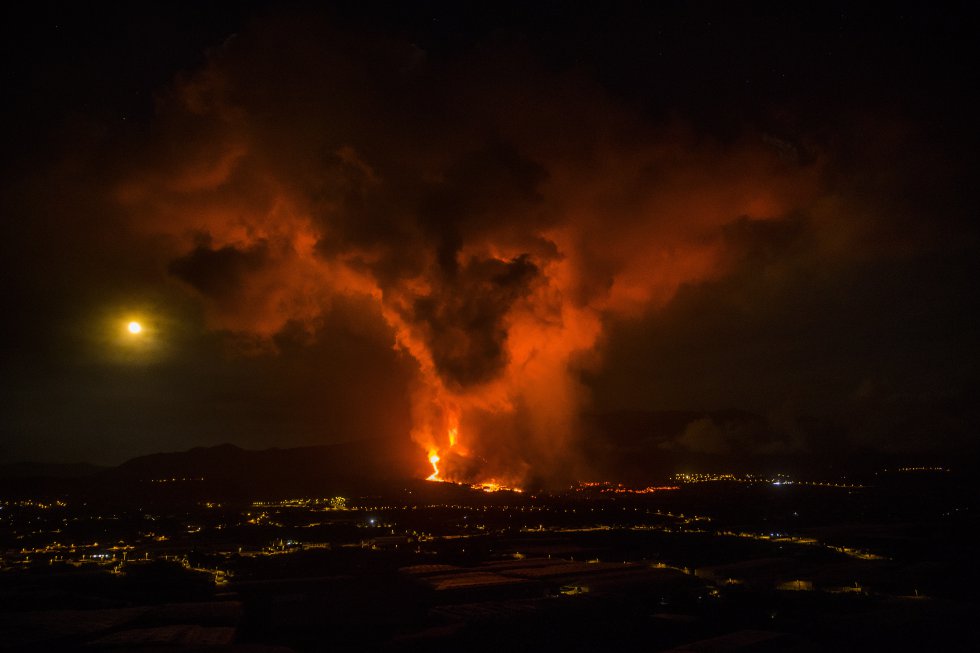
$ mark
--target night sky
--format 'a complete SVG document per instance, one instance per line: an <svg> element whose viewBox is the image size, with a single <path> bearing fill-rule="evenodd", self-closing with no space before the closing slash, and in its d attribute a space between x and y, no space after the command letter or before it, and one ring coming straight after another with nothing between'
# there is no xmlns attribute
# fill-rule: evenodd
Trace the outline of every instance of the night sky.
<svg viewBox="0 0 980 653"><path fill-rule="evenodd" d="M578 469L589 417L619 411L739 409L761 415L772 425L764 439L747 439L697 420L669 448L707 452L976 452L979 420L974 406L978 379L976 152L975 23L954 6L881 9L823 2L809 9L670 3L452 3L250 3L45 4L3 19L2 332L0 460L119 462L135 455L229 442L251 448L321 444L375 436L415 438L421 456L440 455L444 477L517 481L560 467Z"/></svg>

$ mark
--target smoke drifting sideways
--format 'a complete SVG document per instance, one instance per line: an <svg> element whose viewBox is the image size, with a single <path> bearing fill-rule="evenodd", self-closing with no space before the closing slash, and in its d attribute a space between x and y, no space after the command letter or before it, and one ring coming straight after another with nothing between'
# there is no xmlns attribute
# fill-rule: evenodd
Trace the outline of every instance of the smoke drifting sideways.
<svg viewBox="0 0 980 653"><path fill-rule="evenodd" d="M576 474L582 463L576 455L577 420L590 401L580 374L600 365L604 325L664 306L681 286L723 277L733 262L724 233L735 223L790 220L820 202L821 157L787 157L758 133L723 142L696 133L680 120L656 123L610 97L584 73L550 73L517 48L477 51L457 61L434 61L413 45L286 21L264 23L227 41L200 71L183 76L161 96L150 142L114 194L135 230L165 248L169 272L203 301L210 327L235 333L248 347L269 351L278 332L302 326L312 335L336 297L357 296L376 302L400 349L417 362L410 430L422 457L438 456L438 479L503 483L554 482Z"/></svg>

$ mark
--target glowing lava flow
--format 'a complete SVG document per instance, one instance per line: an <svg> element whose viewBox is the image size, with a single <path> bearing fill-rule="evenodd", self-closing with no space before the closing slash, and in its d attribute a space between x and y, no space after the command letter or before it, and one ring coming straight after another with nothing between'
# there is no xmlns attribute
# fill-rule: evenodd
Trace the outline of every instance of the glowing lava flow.
<svg viewBox="0 0 980 653"><path fill-rule="evenodd" d="M438 465L441 459L438 448L432 446L428 451L428 462L432 465L433 473L425 479L429 481L446 482L448 481L442 477ZM451 415L449 419L448 433L449 449L453 448L457 445L458 437L458 419L455 415Z"/></svg>
<svg viewBox="0 0 980 653"><path fill-rule="evenodd" d="M491 493L504 490L521 493L522 489L505 485L492 479L487 481L470 484L469 487L473 489ZM438 465L441 459L436 451L433 450L429 452L428 460L432 467L433 471L426 479L427 481L453 483L454 482L440 477L440 471Z"/></svg>
<svg viewBox="0 0 980 653"><path fill-rule="evenodd" d="M433 473L425 479L430 481L445 482L439 475L440 473L438 466L440 459L439 455L434 451L430 451L428 459L429 463L432 465Z"/></svg>
<svg viewBox="0 0 980 653"><path fill-rule="evenodd" d="M501 484L493 480L482 482L470 485L471 488L490 493L504 490L513 492L522 493L522 489Z"/></svg>
<svg viewBox="0 0 980 653"><path fill-rule="evenodd" d="M426 479L427 481L457 483L442 477L439 467L441 459L438 448L433 447L428 449L428 461L432 467L433 472ZM494 479L490 479L477 483L469 484L470 488L492 493L503 490L523 493L522 489L502 484ZM457 449L459 435L458 418L454 415L450 415L447 433L449 446L447 450ZM467 453L464 447L460 446L456 452L465 456Z"/></svg>

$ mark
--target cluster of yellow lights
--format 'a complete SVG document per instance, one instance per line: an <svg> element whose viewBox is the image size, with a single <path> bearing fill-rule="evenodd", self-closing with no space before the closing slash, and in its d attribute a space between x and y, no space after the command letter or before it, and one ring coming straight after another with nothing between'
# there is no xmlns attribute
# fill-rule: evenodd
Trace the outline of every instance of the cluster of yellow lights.
<svg viewBox="0 0 980 653"><path fill-rule="evenodd" d="M591 481L589 482L580 482L577 486L573 486L576 491L583 491L587 489L596 490L602 493L641 494L647 494L664 491L672 491L680 489L678 485L649 486L642 488L630 488L620 483L616 483L605 481Z"/></svg>
<svg viewBox="0 0 980 653"><path fill-rule="evenodd" d="M679 486L649 486L639 489L629 488L621 486L600 490L603 492L607 492L631 494L648 494L658 492L680 490Z"/></svg>

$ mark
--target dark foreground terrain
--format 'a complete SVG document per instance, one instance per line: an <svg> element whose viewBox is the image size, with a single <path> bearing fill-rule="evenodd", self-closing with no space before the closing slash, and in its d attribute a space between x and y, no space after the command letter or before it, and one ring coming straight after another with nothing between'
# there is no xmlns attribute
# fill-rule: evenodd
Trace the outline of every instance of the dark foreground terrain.
<svg viewBox="0 0 980 653"><path fill-rule="evenodd" d="M0 503L0 649L106 651L322 651L747 651L976 650L977 589L975 493L969 480L943 468L882 471L857 478L815 481L733 474L676 475L648 488L594 482L551 493L483 492L449 484L410 482L359 496L242 496L242 490L209 499L199 495L197 477L151 478L137 502L129 491L115 497L67 491L33 498L20 493Z"/></svg>

